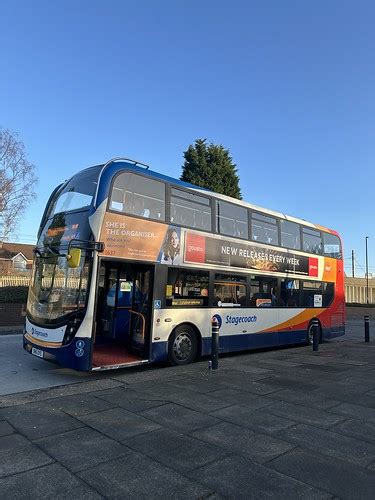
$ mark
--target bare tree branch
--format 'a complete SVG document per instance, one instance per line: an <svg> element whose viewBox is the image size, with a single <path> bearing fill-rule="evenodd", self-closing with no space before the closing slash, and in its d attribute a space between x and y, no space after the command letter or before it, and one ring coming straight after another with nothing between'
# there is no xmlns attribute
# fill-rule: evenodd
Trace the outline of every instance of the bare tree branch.
<svg viewBox="0 0 375 500"><path fill-rule="evenodd" d="M34 190L37 182L36 167L27 160L24 143L20 140L16 134L7 129L0 128L0 223L3 227L0 233L0 238L6 239L13 233L15 233L17 223L28 207L32 200L36 198L36 194Z"/></svg>

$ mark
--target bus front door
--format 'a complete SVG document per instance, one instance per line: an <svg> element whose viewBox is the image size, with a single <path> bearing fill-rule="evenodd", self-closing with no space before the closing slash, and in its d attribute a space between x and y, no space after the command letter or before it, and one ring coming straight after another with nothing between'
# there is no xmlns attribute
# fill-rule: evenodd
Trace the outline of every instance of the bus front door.
<svg viewBox="0 0 375 500"><path fill-rule="evenodd" d="M153 267L148 266L106 262L102 264L101 272L103 279L99 284L98 301L97 342L101 339L124 347L143 358L148 354L151 310Z"/></svg>
<svg viewBox="0 0 375 500"><path fill-rule="evenodd" d="M149 342L149 336L152 311L151 309L152 287L152 281L153 269L149 267L140 266L133 270L133 286L132 305L130 313L129 336L129 347L134 350L140 353L148 352Z"/></svg>

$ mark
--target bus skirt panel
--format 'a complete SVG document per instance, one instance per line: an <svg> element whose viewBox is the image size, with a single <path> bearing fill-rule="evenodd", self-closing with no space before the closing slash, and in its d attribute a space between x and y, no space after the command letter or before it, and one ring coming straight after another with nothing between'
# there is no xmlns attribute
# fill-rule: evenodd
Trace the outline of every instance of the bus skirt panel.
<svg viewBox="0 0 375 500"><path fill-rule="evenodd" d="M345 335L345 325L340 325L342 326L337 326L323 329L323 339L329 339Z"/></svg>
<svg viewBox="0 0 375 500"><path fill-rule="evenodd" d="M161 342L153 342L152 345L151 353L151 357L150 361L153 363L161 363L166 361L168 357L168 342L163 341Z"/></svg>
<svg viewBox="0 0 375 500"><path fill-rule="evenodd" d="M225 353L262 348L298 344L305 344L307 340L307 329L298 329L300 330L261 333L253 334L239 334L235 335L219 336L220 352ZM323 329L323 340L345 335L345 324L341 326ZM211 352L211 337L205 337L202 343L202 355L209 355Z"/></svg>
<svg viewBox="0 0 375 500"><path fill-rule="evenodd" d="M85 338L75 338L70 344L53 348L41 345L41 344L32 342L29 338L24 337L23 341L24 349L31 353L36 352L43 352L43 358L51 361L55 361L63 367L70 368L79 371L89 371L90 369L91 355L92 343L91 339Z"/></svg>
<svg viewBox="0 0 375 500"><path fill-rule="evenodd" d="M278 345L278 333L272 333L254 334L238 334L222 336L219 335L219 353L226 353L252 349L270 347ZM209 355L211 352L211 337L203 338L202 355Z"/></svg>
<svg viewBox="0 0 375 500"><path fill-rule="evenodd" d="M276 347L280 345L302 343L306 342L306 330L294 330L296 331L276 332L258 333L230 335L224 336L219 336L220 352L225 353L247 350L271 347ZM211 338L209 337L203 339L202 355L209 355L211 351Z"/></svg>

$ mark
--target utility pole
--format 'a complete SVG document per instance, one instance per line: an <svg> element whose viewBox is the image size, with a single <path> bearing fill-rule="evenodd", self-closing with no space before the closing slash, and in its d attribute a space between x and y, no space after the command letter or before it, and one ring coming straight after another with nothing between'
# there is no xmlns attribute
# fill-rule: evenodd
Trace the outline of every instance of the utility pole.
<svg viewBox="0 0 375 500"><path fill-rule="evenodd" d="M355 276L355 265L354 250L352 250L352 278L356 277Z"/></svg>
<svg viewBox="0 0 375 500"><path fill-rule="evenodd" d="M367 235L365 239L366 247L366 294L367 304L369 304L369 283L368 264L368 241L369 237Z"/></svg>

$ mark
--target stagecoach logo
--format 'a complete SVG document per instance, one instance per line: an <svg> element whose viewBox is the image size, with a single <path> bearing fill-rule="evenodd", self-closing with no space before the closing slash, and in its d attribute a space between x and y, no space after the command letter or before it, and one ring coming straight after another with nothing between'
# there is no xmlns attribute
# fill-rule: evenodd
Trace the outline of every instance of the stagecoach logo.
<svg viewBox="0 0 375 500"><path fill-rule="evenodd" d="M241 323L252 323L257 321L257 317L256 315L248 316L235 316L227 315L226 318L226 324L233 324L236 326Z"/></svg>
<svg viewBox="0 0 375 500"><path fill-rule="evenodd" d="M80 348L77 348L75 351L75 355L78 357L82 357L84 354L84 349Z"/></svg>
<svg viewBox="0 0 375 500"><path fill-rule="evenodd" d="M257 317L256 315L248 316L238 316L226 315L225 318L225 324L232 324L236 326L243 323L253 323L257 322ZM222 325L222 319L220 315L219 314L215 314L212 319L216 318L215 319L219 322L218 323L220 329Z"/></svg>
<svg viewBox="0 0 375 500"><path fill-rule="evenodd" d="M45 332L42 332L42 331L35 329L37 328L32 327L31 330L32 337L33 336L46 337L49 335Z"/></svg>

